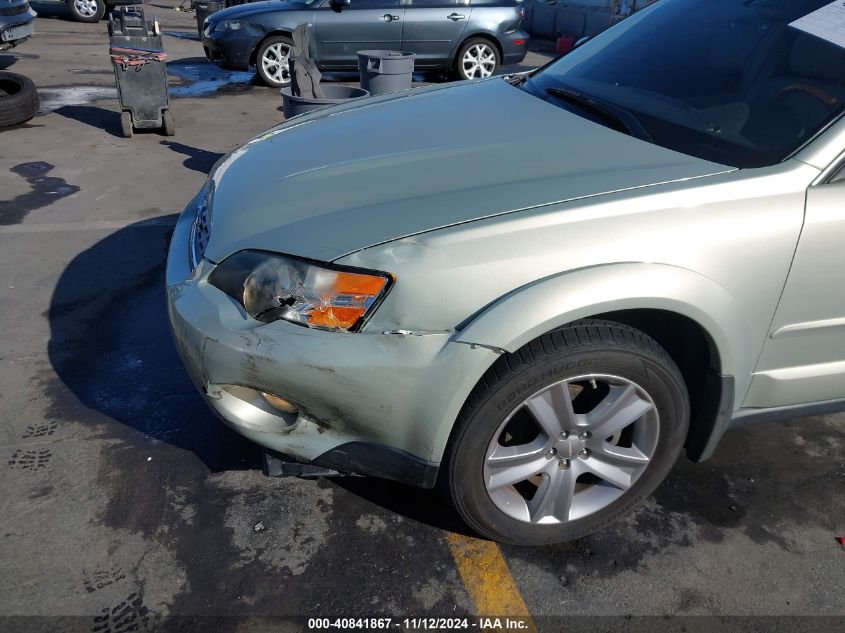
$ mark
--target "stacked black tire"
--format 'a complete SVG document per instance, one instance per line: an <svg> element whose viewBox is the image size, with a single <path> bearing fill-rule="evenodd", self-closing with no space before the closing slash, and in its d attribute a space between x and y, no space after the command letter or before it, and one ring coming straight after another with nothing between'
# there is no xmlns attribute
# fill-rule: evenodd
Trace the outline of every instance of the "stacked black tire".
<svg viewBox="0 0 845 633"><path fill-rule="evenodd" d="M0 75L0 128L21 124L32 118L38 110L39 104L38 94L34 83L26 77L15 73L2 71Z"/></svg>

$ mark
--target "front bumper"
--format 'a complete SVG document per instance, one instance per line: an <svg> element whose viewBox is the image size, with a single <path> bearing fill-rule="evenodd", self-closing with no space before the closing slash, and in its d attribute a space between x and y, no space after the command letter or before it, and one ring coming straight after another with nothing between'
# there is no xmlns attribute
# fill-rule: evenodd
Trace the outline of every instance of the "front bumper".
<svg viewBox="0 0 845 633"><path fill-rule="evenodd" d="M34 19L37 15L31 8L27 13L11 16L0 17L0 47L5 48L13 47L18 45L33 35L35 31Z"/></svg>
<svg viewBox="0 0 845 633"><path fill-rule="evenodd" d="M205 54L208 59L219 66L224 68L238 70L248 70L250 63L250 58L258 39L252 35L242 32L210 33L207 27L202 36L202 42Z"/></svg>
<svg viewBox="0 0 845 633"><path fill-rule="evenodd" d="M301 461L345 472L380 476L424 487L432 487L453 422L474 384L496 357L493 351L451 341L451 333L339 333L310 329L283 321L263 324L247 318L238 303L206 281L214 265L204 260L192 274L188 265L187 245L194 206L193 202L180 218L172 238L167 269L168 308L176 346L189 374L211 408L232 428L261 445ZM272 393L296 405L298 413L286 415L268 406L259 393Z"/></svg>

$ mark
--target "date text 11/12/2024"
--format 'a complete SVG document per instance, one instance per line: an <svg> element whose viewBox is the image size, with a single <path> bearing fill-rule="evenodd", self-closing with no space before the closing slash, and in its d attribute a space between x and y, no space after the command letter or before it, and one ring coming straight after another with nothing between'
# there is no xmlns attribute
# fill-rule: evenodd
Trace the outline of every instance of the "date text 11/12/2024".
<svg viewBox="0 0 845 633"><path fill-rule="evenodd" d="M348 618L309 618L307 624L307 631L355 630L360 631L371 631L397 629L404 630L463 630L494 631L527 631L531 629L529 618L509 617L447 618L428 617L390 618L385 617L357 618Z"/></svg>

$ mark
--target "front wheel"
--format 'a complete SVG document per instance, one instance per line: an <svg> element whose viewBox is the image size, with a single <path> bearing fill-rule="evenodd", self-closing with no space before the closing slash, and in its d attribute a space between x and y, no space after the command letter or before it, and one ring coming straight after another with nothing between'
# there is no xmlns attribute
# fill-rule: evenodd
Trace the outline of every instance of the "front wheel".
<svg viewBox="0 0 845 633"><path fill-rule="evenodd" d="M492 540L521 545L540 545L578 539L606 526L631 511L663 481L682 450L689 423L689 402L685 383L675 363L655 341L636 329L608 321L589 320L576 322L541 337L516 353L501 357L473 391L460 416L448 450L443 482L454 507L471 528Z"/></svg>
<svg viewBox="0 0 845 633"><path fill-rule="evenodd" d="M105 13L105 5L104 0L68 0L67 5L73 19L80 22L92 23L97 22L102 18Z"/></svg>
<svg viewBox="0 0 845 633"><path fill-rule="evenodd" d="M257 72L261 80L269 86L279 88L288 86L291 82L291 78L289 66L289 58L293 42L290 38L283 36L274 36L268 38L260 45L256 57Z"/></svg>
<svg viewBox="0 0 845 633"><path fill-rule="evenodd" d="M458 76L461 80L478 79L492 76L501 62L499 52L495 45L488 40L480 38L472 38L463 44L459 50L456 60L456 69Z"/></svg>

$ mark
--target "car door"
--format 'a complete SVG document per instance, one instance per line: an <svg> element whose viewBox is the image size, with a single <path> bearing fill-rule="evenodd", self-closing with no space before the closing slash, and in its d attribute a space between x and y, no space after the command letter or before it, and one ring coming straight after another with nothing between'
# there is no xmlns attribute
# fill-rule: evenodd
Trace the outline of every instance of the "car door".
<svg viewBox="0 0 845 633"><path fill-rule="evenodd" d="M809 189L806 200L805 222L786 284L745 402L744 407L772 407L840 399L845 398L845 272L845 170L841 170L838 175Z"/></svg>
<svg viewBox="0 0 845 633"><path fill-rule="evenodd" d="M420 67L439 66L446 62L457 47L468 24L472 8L465 0L406 0L402 42L402 49L416 54L415 66Z"/></svg>
<svg viewBox="0 0 845 633"><path fill-rule="evenodd" d="M371 49L401 50L402 27L405 10L400 0L351 0L351 4L341 9L335 7L327 0L316 12L316 23L314 27L317 44L317 62L321 68L357 68L357 51Z"/></svg>

